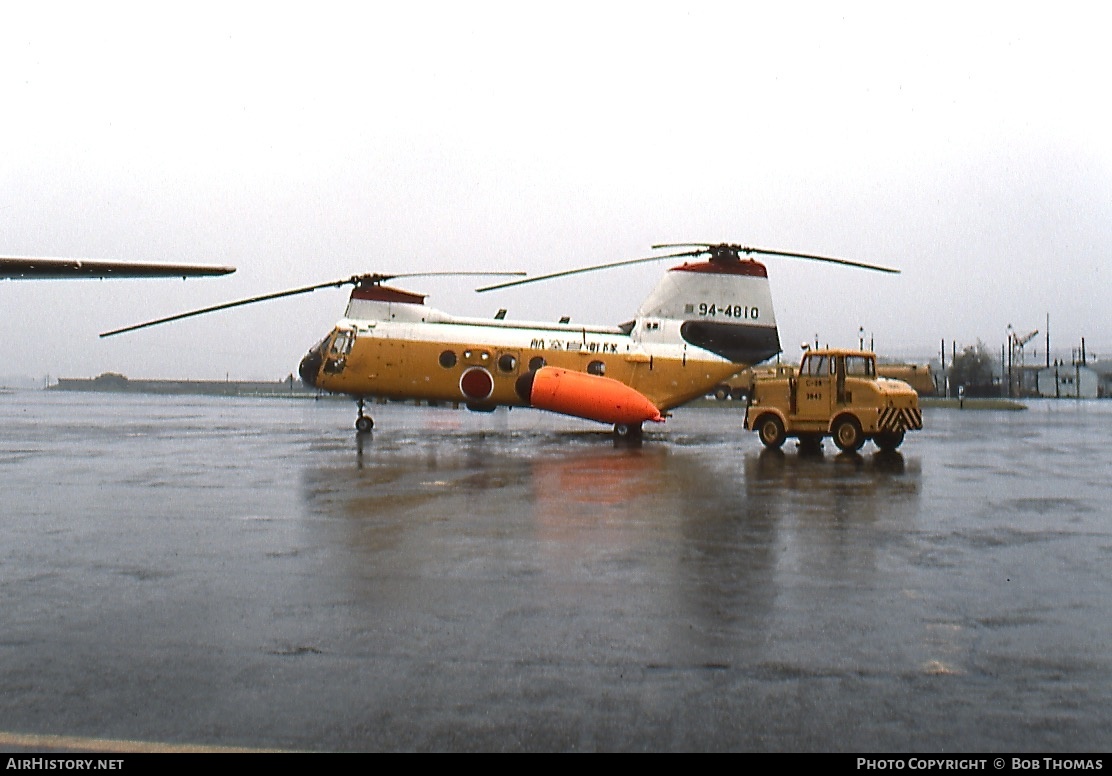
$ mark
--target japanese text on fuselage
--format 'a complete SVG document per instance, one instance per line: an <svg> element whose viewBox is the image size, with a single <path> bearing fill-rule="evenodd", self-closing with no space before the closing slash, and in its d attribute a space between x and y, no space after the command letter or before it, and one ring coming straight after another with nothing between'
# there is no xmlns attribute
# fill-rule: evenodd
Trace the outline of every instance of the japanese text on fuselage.
<svg viewBox="0 0 1112 776"><path fill-rule="evenodd" d="M530 341L530 349L545 350L576 351L590 353L615 354L619 351L617 343L593 342L578 340L568 340L535 338Z"/></svg>

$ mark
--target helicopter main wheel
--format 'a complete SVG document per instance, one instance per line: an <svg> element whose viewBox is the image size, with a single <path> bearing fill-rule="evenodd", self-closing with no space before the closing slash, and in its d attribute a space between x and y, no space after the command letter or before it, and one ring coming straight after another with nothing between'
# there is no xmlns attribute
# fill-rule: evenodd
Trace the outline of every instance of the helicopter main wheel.
<svg viewBox="0 0 1112 776"><path fill-rule="evenodd" d="M372 418L364 413L365 400L361 398L357 400L358 410L358 416L355 425L357 432L362 433L368 433L374 428L374 422Z"/></svg>
<svg viewBox="0 0 1112 776"><path fill-rule="evenodd" d="M613 434L616 441L625 442L639 442L642 438L643 431L642 424L638 423L634 424L618 423L614 426Z"/></svg>

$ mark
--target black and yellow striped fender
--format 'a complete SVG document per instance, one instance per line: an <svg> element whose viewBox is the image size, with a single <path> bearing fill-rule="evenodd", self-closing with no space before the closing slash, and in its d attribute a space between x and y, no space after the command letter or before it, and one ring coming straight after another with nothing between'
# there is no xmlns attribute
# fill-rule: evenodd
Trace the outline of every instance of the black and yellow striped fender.
<svg viewBox="0 0 1112 776"><path fill-rule="evenodd" d="M922 411L917 406L907 408L885 408L880 411L878 419L878 430L896 432L901 431L922 429Z"/></svg>

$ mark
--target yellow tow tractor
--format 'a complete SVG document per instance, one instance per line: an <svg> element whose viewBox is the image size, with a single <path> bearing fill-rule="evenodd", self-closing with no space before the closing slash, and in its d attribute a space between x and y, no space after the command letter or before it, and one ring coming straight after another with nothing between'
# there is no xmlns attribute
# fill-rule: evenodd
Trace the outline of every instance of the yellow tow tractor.
<svg viewBox="0 0 1112 776"><path fill-rule="evenodd" d="M807 349L795 374L757 379L752 382L744 424L745 429L756 431L762 443L769 448L780 448L788 437L798 437L801 449L817 449L824 437L831 436L839 450L856 453L869 438L883 451L894 451L903 442L905 431L922 429L922 415L916 391L906 382L877 376L876 354L869 350L828 349Z"/></svg>

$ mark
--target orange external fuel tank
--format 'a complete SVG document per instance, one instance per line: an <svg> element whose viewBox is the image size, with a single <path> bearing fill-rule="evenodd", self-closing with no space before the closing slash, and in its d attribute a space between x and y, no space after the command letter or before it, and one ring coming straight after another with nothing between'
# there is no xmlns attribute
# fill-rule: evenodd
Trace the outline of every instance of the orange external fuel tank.
<svg viewBox="0 0 1112 776"><path fill-rule="evenodd" d="M532 407L606 423L623 424L638 424L645 421L663 422L663 418L658 409L647 397L634 389L614 379L550 366L544 366L519 378L515 387L518 395Z"/></svg>

